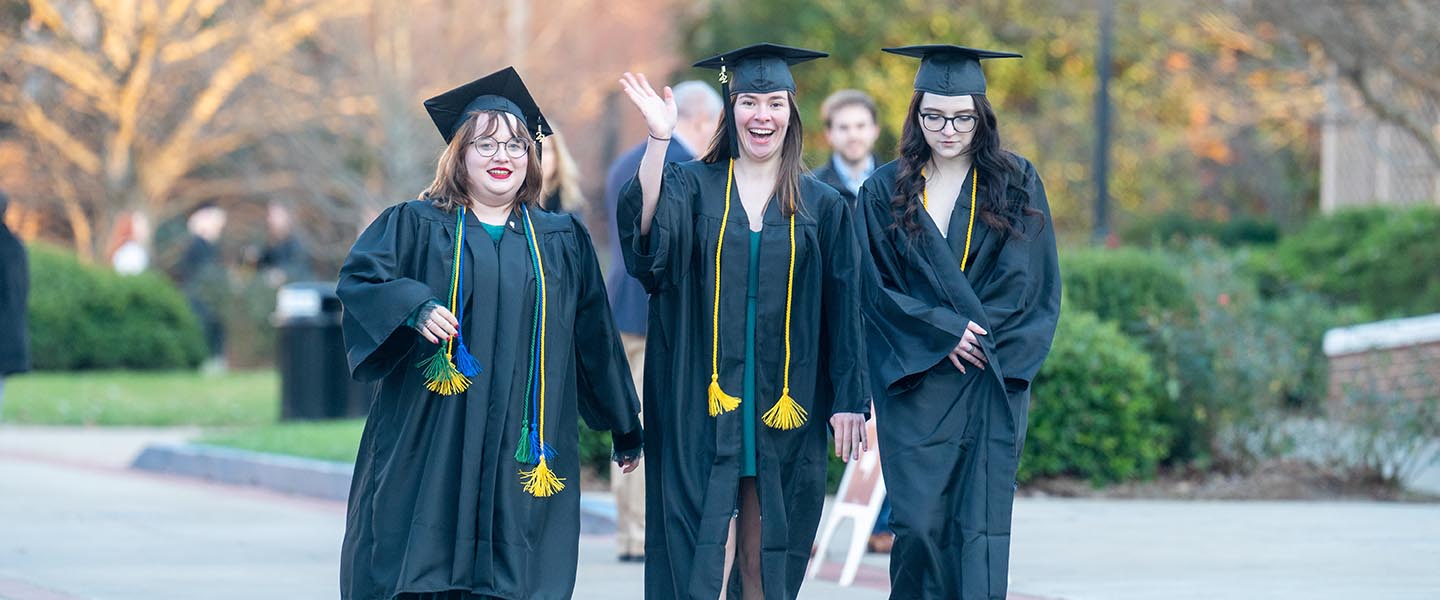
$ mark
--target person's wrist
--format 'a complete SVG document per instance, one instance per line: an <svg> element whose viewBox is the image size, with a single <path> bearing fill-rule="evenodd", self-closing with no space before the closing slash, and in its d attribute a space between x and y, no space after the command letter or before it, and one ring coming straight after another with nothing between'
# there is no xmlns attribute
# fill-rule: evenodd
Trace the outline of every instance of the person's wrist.
<svg viewBox="0 0 1440 600"><path fill-rule="evenodd" d="M672 140L673 136L673 131L671 134L664 136L657 135L653 133L649 133L649 137L654 140L659 141L663 141L667 142Z"/></svg>

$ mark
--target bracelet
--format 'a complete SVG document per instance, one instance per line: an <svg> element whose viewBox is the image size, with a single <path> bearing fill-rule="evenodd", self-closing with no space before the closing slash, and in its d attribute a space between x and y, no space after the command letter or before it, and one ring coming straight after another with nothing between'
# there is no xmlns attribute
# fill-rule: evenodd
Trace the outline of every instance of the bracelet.
<svg viewBox="0 0 1440 600"><path fill-rule="evenodd" d="M659 141L671 141L672 137L663 137L663 138L652 135L654 134L649 134L649 138Z"/></svg>

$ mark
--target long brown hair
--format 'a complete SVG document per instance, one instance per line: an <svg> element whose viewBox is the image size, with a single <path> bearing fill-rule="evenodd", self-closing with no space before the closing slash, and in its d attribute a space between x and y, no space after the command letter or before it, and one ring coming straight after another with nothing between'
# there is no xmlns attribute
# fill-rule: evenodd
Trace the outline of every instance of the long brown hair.
<svg viewBox="0 0 1440 600"><path fill-rule="evenodd" d="M419 196L428 200L436 207L449 213L470 202L470 184L465 159L466 148L476 136L492 136L504 122L514 137L526 142L530 149L526 156L527 172L516 195L516 202L534 206L540 198L543 175L536 143L529 139L527 131L514 116L502 111L488 110L477 110L468 115L438 159L435 178ZM483 129L479 126L480 116L489 116Z"/></svg>
<svg viewBox="0 0 1440 600"><path fill-rule="evenodd" d="M801 199L799 190L801 177L806 171L803 161L803 125L793 93L787 93L790 114L786 133L783 139L777 178L773 194L778 197L782 214L789 217L799 212ZM720 124L702 161L709 164L730 159L732 146L738 150L738 124L727 118L726 111L721 111ZM731 112L739 94L732 94L729 99Z"/></svg>
<svg viewBox="0 0 1440 600"><path fill-rule="evenodd" d="M1042 214L1029 206L1028 193L1024 190L1019 161L1008 151L1002 148L996 114L984 95L972 95L979 120L967 152L972 155L975 168L982 174L979 180L977 213L987 225L1002 232L1020 235L1023 231L1022 217ZM916 91L912 99L897 150L899 165L894 193L891 199L891 208L896 227L903 228L912 239L922 230L916 215L923 209L920 199L925 182L922 170L932 157L932 151L919 124L920 105L926 92Z"/></svg>

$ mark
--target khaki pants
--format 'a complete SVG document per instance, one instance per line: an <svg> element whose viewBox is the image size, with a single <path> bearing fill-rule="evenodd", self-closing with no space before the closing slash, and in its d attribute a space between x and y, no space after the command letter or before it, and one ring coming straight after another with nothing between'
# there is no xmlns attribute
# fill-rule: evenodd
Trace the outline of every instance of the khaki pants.
<svg viewBox="0 0 1440 600"><path fill-rule="evenodd" d="M644 556L645 552L645 505L646 487L643 458L634 472L624 475L615 464L611 462L611 481L617 507L617 550L619 554ZM645 336L621 333L621 339L631 368L631 372L637 391L643 390Z"/></svg>

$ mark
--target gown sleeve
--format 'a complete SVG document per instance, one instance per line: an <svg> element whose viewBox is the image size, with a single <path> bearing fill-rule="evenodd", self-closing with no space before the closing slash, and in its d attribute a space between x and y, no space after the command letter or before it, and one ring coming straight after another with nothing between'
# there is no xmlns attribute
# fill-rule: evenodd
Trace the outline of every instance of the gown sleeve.
<svg viewBox="0 0 1440 600"><path fill-rule="evenodd" d="M683 279L689 264L693 243L693 205L699 190L693 175L675 163L665 164L657 208L648 235L640 235L640 219L643 201L638 174L622 188L616 218L621 235L621 242L627 271L634 277L652 294L671 288Z"/></svg>
<svg viewBox="0 0 1440 600"><path fill-rule="evenodd" d="M869 413L870 395L867 384L864 331L860 308L861 294L859 249L852 210L848 204L838 197L833 202L830 216L820 224L820 239L825 265L820 307L825 330L822 336L832 403L832 413Z"/></svg>
<svg viewBox="0 0 1440 600"><path fill-rule="evenodd" d="M1059 316L1061 288L1054 226L1042 182L1032 166L1027 164L1023 186L1029 197L1029 206L1042 214L1024 217L1024 235L1008 235L996 264L996 273L978 293L988 320L992 327L991 335L1007 389L1013 392L1025 390L1040 368L1050 349Z"/></svg>
<svg viewBox="0 0 1440 600"><path fill-rule="evenodd" d="M890 240L887 230L890 222L888 187L873 178L863 186L857 199L862 222L858 228L865 281L863 305L868 328L866 339L871 368L871 381L876 393L881 393L906 378L926 371L943 360L958 344L970 319L962 316L938 302L928 302L911 294L906 288L902 259Z"/></svg>
<svg viewBox="0 0 1440 600"><path fill-rule="evenodd" d="M582 417L593 430L610 430L616 453L624 453L643 446L643 435L638 415L639 403L624 350L614 323L603 278L591 239L583 225L572 216L577 248L573 249L578 259L578 301L575 314L574 351L577 368L578 392L577 407Z"/></svg>
<svg viewBox="0 0 1440 600"><path fill-rule="evenodd" d="M343 306L342 328L349 366L354 379L365 381L378 379L390 373L407 355L419 337L415 331L406 325L406 321L416 309L434 298L434 293L427 284L409 277L404 268L419 237L419 223L402 204L386 210L362 233L349 252L340 271L336 292Z"/></svg>

